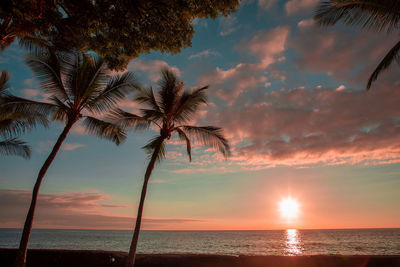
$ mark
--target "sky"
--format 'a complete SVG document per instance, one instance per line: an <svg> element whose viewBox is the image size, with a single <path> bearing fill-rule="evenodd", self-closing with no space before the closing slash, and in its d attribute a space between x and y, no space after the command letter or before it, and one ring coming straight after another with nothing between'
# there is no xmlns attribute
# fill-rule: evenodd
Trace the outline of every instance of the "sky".
<svg viewBox="0 0 400 267"><path fill-rule="evenodd" d="M209 104L203 107L194 122L198 125L213 125L222 127L232 146L232 156L226 160L210 149L197 145L193 148L191 164L185 154L185 146L174 136L167 145L167 159L157 166L151 178L144 210L144 229L183 230L256 230L296 228L300 229L400 227L400 90L399 66L395 65L381 76L369 92L364 89L369 75L385 54L395 43L398 36L374 33L341 25L328 28L317 27L311 19L318 0L244 0L237 12L227 17L194 20L195 32L191 46L174 55L153 51L129 62L127 69L135 73L143 85L156 88L162 66L171 68L189 88L210 85L208 92ZM141 148L157 132L130 132L125 143L118 147L111 143L86 134L78 124L72 130L49 170L41 187L34 228L133 229L135 216L148 157ZM12 156L0 158L0 227L19 228L23 225L37 173L62 129L62 125L56 122L47 129L39 127L23 137L32 147L32 158L28 160ZM0 54L0 70L7 69L11 74L12 93L40 101L45 97L33 75L24 63L25 52L15 44ZM299 215L289 220L279 214L279 202L288 197L298 201ZM122 108L132 111L137 106L128 98L121 103Z"/></svg>

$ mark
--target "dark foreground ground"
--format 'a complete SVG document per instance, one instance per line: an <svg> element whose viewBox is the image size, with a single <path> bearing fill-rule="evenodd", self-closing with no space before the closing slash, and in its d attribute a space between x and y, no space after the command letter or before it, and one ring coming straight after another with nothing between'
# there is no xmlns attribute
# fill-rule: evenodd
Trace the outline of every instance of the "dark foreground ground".
<svg viewBox="0 0 400 267"><path fill-rule="evenodd" d="M210 255L162 254L152 254L150 255L140 254L137 258L135 267L180 267L184 266L193 267L233 267L244 266L259 267L263 266L280 267L316 267L314 266L329 267L337 266L344 267L350 266L365 267L379 266L386 267L400 267L400 255L396 256L309 256L240 256L236 257L232 256ZM67 250L45 250L33 249L28 251L27 267L88 267L92 266L99 267L107 266L114 267L122 267L127 253L123 252L97 251ZM5 267L12 266L16 251L15 249L0 249L0 266Z"/></svg>

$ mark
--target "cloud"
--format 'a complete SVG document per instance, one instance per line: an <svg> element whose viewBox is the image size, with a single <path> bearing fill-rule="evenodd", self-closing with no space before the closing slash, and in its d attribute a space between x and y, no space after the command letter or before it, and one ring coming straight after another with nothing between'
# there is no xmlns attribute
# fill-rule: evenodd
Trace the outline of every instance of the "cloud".
<svg viewBox="0 0 400 267"><path fill-rule="evenodd" d="M209 49L202 51L195 54L189 56L189 59L193 59L197 58L206 57L214 55L215 56L220 56L220 53L216 52L218 51L214 51L212 50Z"/></svg>
<svg viewBox="0 0 400 267"><path fill-rule="evenodd" d="M86 127L80 123L75 123L72 128L70 132L74 134L82 135L87 134Z"/></svg>
<svg viewBox="0 0 400 267"><path fill-rule="evenodd" d="M384 56L397 41L395 36L389 36L385 34L373 34L365 32L356 33L352 31L342 31L318 27L307 20L299 23L298 31L293 39L289 41L289 46L297 52L298 56L295 63L300 70L318 73L328 73L341 82L345 81L354 85L361 86L365 86L367 80L369 76ZM385 79L390 79L393 83L399 74L391 72L391 79L387 74ZM378 81L382 81L380 77Z"/></svg>
<svg viewBox="0 0 400 267"><path fill-rule="evenodd" d="M312 19L305 19L307 20L302 20L299 22L298 23L298 27L308 27L314 25L314 20Z"/></svg>
<svg viewBox="0 0 400 267"><path fill-rule="evenodd" d="M347 88L343 85L341 85L337 88L336 89L337 91L341 91Z"/></svg>
<svg viewBox="0 0 400 267"><path fill-rule="evenodd" d="M161 183L165 183L165 180L159 179L154 179L149 181L151 182L149 183L155 183L153 184Z"/></svg>
<svg viewBox="0 0 400 267"><path fill-rule="evenodd" d="M152 82L154 82L158 81L161 77L161 69L164 68L168 68L172 70L176 75L180 76L181 74L180 70L176 67L168 65L168 63L164 61L160 60L151 60L147 61L140 59L136 59L131 61L130 61L127 67L128 72L129 71L133 71L134 72L139 70L140 71L145 72L145 73Z"/></svg>
<svg viewBox="0 0 400 267"><path fill-rule="evenodd" d="M219 24L220 34L221 36L225 36L229 35L238 29L239 26L237 26L237 19L235 16L231 15L230 15L226 17L221 17L219 20Z"/></svg>
<svg viewBox="0 0 400 267"><path fill-rule="evenodd" d="M40 193L38 203L34 224L34 228L67 228L71 229L75 228L98 229L131 229L135 219L133 216L120 215L118 211L129 210L133 213L135 210L134 206L105 203L103 201L110 201L112 197L99 193L70 192L57 194ZM31 197L31 191L27 190L0 190L0 201L2 204L0 207L0 214L5 215L0 217L0 227L22 227ZM169 226L188 224L195 222L199 222L200 220L188 218L163 218L147 217L143 219L144 227L148 229L161 228Z"/></svg>
<svg viewBox="0 0 400 267"><path fill-rule="evenodd" d="M239 46L239 50L246 51L250 50L250 53L260 59L260 68L264 69L274 62L278 56L285 50L285 46L288 36L290 30L288 26L280 26L268 31L263 31L256 34L248 41L242 42Z"/></svg>
<svg viewBox="0 0 400 267"><path fill-rule="evenodd" d="M285 5L285 9L287 14L289 15L302 11L307 10L311 10L316 7L316 6L319 1L320 0L289 0Z"/></svg>
<svg viewBox="0 0 400 267"><path fill-rule="evenodd" d="M272 7L277 3L277 0L258 0L258 6L265 10L268 10Z"/></svg>
<svg viewBox="0 0 400 267"><path fill-rule="evenodd" d="M400 158L400 149L398 145L400 138L400 111L398 107L399 91L389 85L381 85L379 89L368 92L357 90L337 90L333 88L306 89L302 87L290 90L283 89L276 91L268 92L263 96L249 104L239 107L235 105L236 111L228 108L216 112L208 113L209 121L219 121L219 125L223 127L235 146L235 152L231 161L246 168L265 168L280 165L298 166L321 163L329 165L334 164L385 164Z"/></svg>
<svg viewBox="0 0 400 267"><path fill-rule="evenodd" d="M56 141L54 140L50 140L46 141L43 141L39 142L36 148L36 151L39 153L45 153L50 152ZM62 150L67 151L71 151L81 147L83 147L86 145L82 144L74 144L65 142L62 146Z"/></svg>
<svg viewBox="0 0 400 267"><path fill-rule="evenodd" d="M76 144L68 143L64 143L62 147L63 150L70 151L74 150L81 147L83 147L86 145L77 143Z"/></svg>
<svg viewBox="0 0 400 267"><path fill-rule="evenodd" d="M24 97L29 98L35 98L40 95L40 94L39 90L33 89L23 89L22 92L24 96Z"/></svg>
<svg viewBox="0 0 400 267"><path fill-rule="evenodd" d="M37 146L35 150L39 153L45 153L51 151L51 149L54 145L56 141L54 140L50 140L46 141L42 141L37 144Z"/></svg>
<svg viewBox="0 0 400 267"><path fill-rule="evenodd" d="M208 23L206 19L202 19L196 18L192 20L193 25L194 25L200 28L208 28Z"/></svg>
<svg viewBox="0 0 400 267"><path fill-rule="evenodd" d="M289 27L285 26L281 26L268 31L259 32L249 40L244 40L238 45L237 50L244 54L249 54L257 61L254 63L240 63L231 68L224 70L218 67L213 71L202 75L198 80L198 84L210 84L214 88L214 94L223 100L230 104L241 94L246 91L256 88L261 84L265 85L267 81L267 77L265 75L265 70L272 64L280 60L280 55L284 52L286 43L289 33Z"/></svg>

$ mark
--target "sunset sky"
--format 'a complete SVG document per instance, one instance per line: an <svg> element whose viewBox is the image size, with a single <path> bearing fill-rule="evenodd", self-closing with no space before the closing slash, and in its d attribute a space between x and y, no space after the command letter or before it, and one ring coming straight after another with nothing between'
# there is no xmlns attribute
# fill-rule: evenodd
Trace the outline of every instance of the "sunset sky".
<svg viewBox="0 0 400 267"><path fill-rule="evenodd" d="M167 159L157 166L151 180L145 205L144 229L186 229L197 230L248 229L400 227L400 78L398 65L394 64L391 70L382 75L368 93L364 90L368 76L384 55L396 42L397 35L376 34L342 26L321 28L315 26L312 17L317 0L247 0L242 3L238 12L226 18L195 20L195 34L190 47L175 55L153 52L133 60L128 64L128 70L135 72L143 85L156 85L162 67L171 67L189 87L209 85L209 105L203 109L196 121L198 125L222 126L232 145L232 156L226 161L206 148L195 146L191 164L185 154L185 147L174 137L167 148ZM141 148L156 132L130 132L127 141L119 147L109 142L85 134L78 125L68 137L47 174L41 188L34 228L132 229L147 159ZM13 157L2 157L0 161L0 227L22 227L37 173L62 129L62 124L54 123L48 129L38 128L23 137L32 147L33 152L30 160ZM14 44L0 55L0 70L8 69L12 76L10 83L15 94L39 100L44 96L32 74L24 64L24 51ZM279 214L279 202L289 196L299 202L299 215L289 220ZM124 109L134 111L136 106L128 99L121 104Z"/></svg>

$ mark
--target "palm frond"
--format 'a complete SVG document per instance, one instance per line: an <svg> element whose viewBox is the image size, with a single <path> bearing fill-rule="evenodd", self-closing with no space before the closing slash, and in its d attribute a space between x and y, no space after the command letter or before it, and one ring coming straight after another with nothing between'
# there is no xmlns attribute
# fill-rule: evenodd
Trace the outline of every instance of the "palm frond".
<svg viewBox="0 0 400 267"><path fill-rule="evenodd" d="M25 133L29 130L35 127L39 124L48 127L48 121L46 116L42 114L38 113L37 114L31 113L26 114L26 113L15 112L11 113L6 112L0 109L0 135L8 137Z"/></svg>
<svg viewBox="0 0 400 267"><path fill-rule="evenodd" d="M50 119L66 123L68 119L68 113L70 112L71 108L65 104L59 99L55 96L51 97L50 98L50 99L54 104L57 108L52 112L52 118Z"/></svg>
<svg viewBox="0 0 400 267"><path fill-rule="evenodd" d="M38 49L43 49L48 50L53 49L51 44L45 39L35 35L26 35L22 37L20 37L18 41L20 46L26 49L31 52Z"/></svg>
<svg viewBox="0 0 400 267"><path fill-rule="evenodd" d="M53 113L57 108L57 106L51 103L47 103L30 100L24 98L18 97L7 93L2 95L2 103L1 109L5 112L9 113L38 114L48 115Z"/></svg>
<svg viewBox="0 0 400 267"><path fill-rule="evenodd" d="M0 154L5 155L13 155L20 156L26 159L30 158L31 151L30 147L26 144L27 143L16 138L12 138L6 140L0 141Z"/></svg>
<svg viewBox="0 0 400 267"><path fill-rule="evenodd" d="M164 113L161 111L159 111L151 109L140 109L142 116L142 117L157 123L163 120L164 117Z"/></svg>
<svg viewBox="0 0 400 267"><path fill-rule="evenodd" d="M108 81L110 72L107 68L103 58L97 56L91 55L86 55L84 53L82 57L83 61L79 73L80 73L79 78L76 85L72 85L78 87L79 96L82 108L87 102L96 97L101 90L101 88L104 88Z"/></svg>
<svg viewBox="0 0 400 267"><path fill-rule="evenodd" d="M331 0L329 1L322 1L318 7L314 18L319 25L326 26L334 25L340 21L347 25L358 25L364 28L378 32L386 29L387 33L400 28L400 1L386 0Z"/></svg>
<svg viewBox="0 0 400 267"><path fill-rule="evenodd" d="M96 135L96 136L110 140L116 144L116 145L120 145L126 138L126 133L117 125L113 123L104 121L93 117L88 116L83 120L83 124L85 127L86 131L90 134Z"/></svg>
<svg viewBox="0 0 400 267"><path fill-rule="evenodd" d="M141 104L145 104L148 108L161 113L162 112L161 109L160 105L157 100L153 90L151 86L149 89L139 88L137 95L136 95L134 100L137 102Z"/></svg>
<svg viewBox="0 0 400 267"><path fill-rule="evenodd" d="M150 140L150 142L143 147L141 148L145 150L149 157L151 157L157 148L159 147L159 152L156 156L156 161L159 162L163 159L165 158L166 154L164 138L160 136L156 136Z"/></svg>
<svg viewBox="0 0 400 267"><path fill-rule="evenodd" d="M190 120L192 115L195 114L198 109L202 104L206 104L207 102L207 98L206 91L209 87L210 86L206 86L197 89L191 92L185 91L182 95L177 105L176 110L174 116L174 121L178 123L182 123L187 121Z"/></svg>
<svg viewBox="0 0 400 267"><path fill-rule="evenodd" d="M0 94L9 88L9 83L8 85L9 77L9 73L6 71L2 71L0 77Z"/></svg>
<svg viewBox="0 0 400 267"><path fill-rule="evenodd" d="M176 128L176 130L180 139L181 140L186 142L186 146L187 152L189 159L190 163L192 159L191 156L191 142L189 138L185 132L181 129L180 128Z"/></svg>
<svg viewBox="0 0 400 267"><path fill-rule="evenodd" d="M125 111L121 109L118 108L113 110L108 114L106 116L107 119L118 125L124 129L131 128L138 130L145 129L149 128L151 122L152 121L148 119Z"/></svg>
<svg viewBox="0 0 400 267"><path fill-rule="evenodd" d="M43 49L37 49L32 52L26 58L26 63L34 73L36 77L40 82L41 88L63 100L63 101L69 99L69 96L64 85L62 78L62 72L64 72L63 66L64 59L62 59L62 55L51 50Z"/></svg>
<svg viewBox="0 0 400 267"><path fill-rule="evenodd" d="M221 128L212 126L205 126L201 127L195 126L182 126L178 128L182 128L186 134L194 140L204 145L209 146L219 151L226 159L230 154L230 147L228 141L224 136Z"/></svg>
<svg viewBox="0 0 400 267"><path fill-rule="evenodd" d="M388 53L379 64L371 75L370 74L366 88L368 90L370 89L373 82L377 79L379 75L389 67L393 62L393 61L397 61L400 65L400 40Z"/></svg>
<svg viewBox="0 0 400 267"><path fill-rule="evenodd" d="M87 108L93 112L101 113L110 109L114 108L117 103L121 100L126 97L126 95L132 91L141 88L135 76L132 72L126 72L123 74L114 76L108 83L104 89L91 99L87 102Z"/></svg>
<svg viewBox="0 0 400 267"><path fill-rule="evenodd" d="M168 116L174 110L177 100L180 96L180 92L182 89L183 85L178 79L176 75L171 70L164 68L166 69L162 69L162 78L159 83L160 88L159 92L162 111Z"/></svg>

